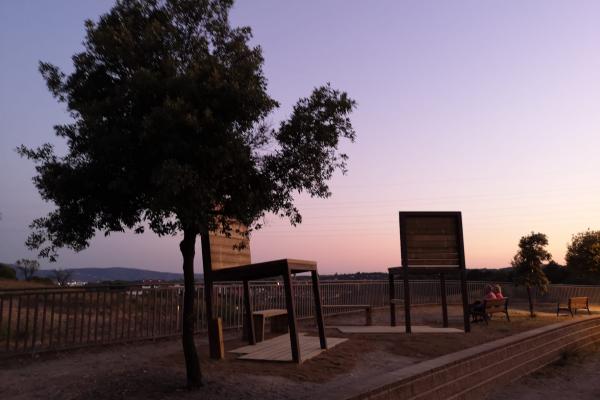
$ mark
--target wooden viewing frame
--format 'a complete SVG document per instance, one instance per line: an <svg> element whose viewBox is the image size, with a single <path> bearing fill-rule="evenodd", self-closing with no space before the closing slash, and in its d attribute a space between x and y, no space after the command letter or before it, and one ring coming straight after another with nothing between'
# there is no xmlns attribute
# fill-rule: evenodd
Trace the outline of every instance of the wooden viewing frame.
<svg viewBox="0 0 600 400"><path fill-rule="evenodd" d="M462 217L460 212L399 212L401 256L402 265L398 267L392 267L388 269L389 282L390 322L392 326L396 326L396 304L399 300L395 298L395 276L402 275L404 283L404 295L405 329L406 333L411 333L410 287L409 278L411 273L439 275L441 291L443 326L448 328L448 317L445 279L448 274L455 274L459 275L463 307L464 331L470 333L469 308L465 274L465 260L462 223ZM409 225L418 229L420 224L425 225L426 234L410 232ZM436 223L440 224L439 231L437 231ZM450 232L446 232L445 228L449 228Z"/></svg>
<svg viewBox="0 0 600 400"><path fill-rule="evenodd" d="M256 344L250 288L249 281L267 278L281 277L283 281L290 339L291 344L292 360L297 363L302 363L294 303L294 291L291 279L291 274L310 272L315 305L315 316L319 333L320 345L321 349L327 349L327 342L325 332L317 266L316 262L312 261L289 259L282 259L271 261L244 265L222 266L218 269L212 269L212 258L214 251L211 251L211 245L209 235L202 235L201 240L205 288L206 315L207 321L213 321L213 287L215 282L224 282L241 281L243 285L244 311L248 342L252 345ZM216 340L210 337L211 333L209 331L209 341Z"/></svg>

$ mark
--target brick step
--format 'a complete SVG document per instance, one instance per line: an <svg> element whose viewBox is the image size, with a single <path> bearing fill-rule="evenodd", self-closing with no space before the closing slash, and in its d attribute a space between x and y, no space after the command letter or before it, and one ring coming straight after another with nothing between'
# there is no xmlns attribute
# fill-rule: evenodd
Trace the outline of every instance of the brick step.
<svg viewBox="0 0 600 400"><path fill-rule="evenodd" d="M470 374L472 379L464 380L450 390L440 390L439 393L443 393L443 398L455 399L470 398L479 398L478 392L486 391L489 387L502 382L508 382L533 372L538 369L558 359L562 351L567 348L574 349L588 346L596 342L600 341L600 329L596 329L596 331L587 335L580 337L573 335L569 335L569 337L562 337L550 343L545 343L525 353L512 357L506 359L496 365L492 366L479 373L477 371ZM470 394L475 396L468 396Z"/></svg>
<svg viewBox="0 0 600 400"><path fill-rule="evenodd" d="M563 350L567 349L579 349L584 348L600 341L600 332L566 343L559 348L547 351L521 364L512 366L495 377L491 377L473 386L465 388L460 392L446 398L455 400L464 399L481 399L485 393L489 392L490 388L496 385L513 381L521 377L532 373L559 359Z"/></svg>
<svg viewBox="0 0 600 400"><path fill-rule="evenodd" d="M465 353L465 357L452 360L453 355L443 356L430 363L435 366L429 369L421 368L422 372L414 374L404 374L405 377L394 382L380 386L376 389L358 396L348 396L352 398L389 399L422 399L441 398L464 399L479 398L489 387L502 382L507 382L528 374L559 358L562 351L566 348L582 348L600 340L600 317L588 320L578 321L551 329L531 337L524 333L524 338L510 337L472 348L481 352L469 355L470 349L455 354ZM448 362L440 365L448 357ZM424 362L422 367L426 367L428 362Z"/></svg>
<svg viewBox="0 0 600 400"><path fill-rule="evenodd" d="M419 399L436 398L445 398L468 391L487 382L496 383L502 376L509 380L512 373L518 377L531 372L538 365L543 366L559 357L562 349L588 345L600 339L600 326L584 327L578 332L571 332L557 336L555 331L552 336L538 342L526 341L529 346L526 351L519 351L521 346L513 348L512 354L508 354L502 349L486 354L483 363L470 361L462 363L449 370L447 374L435 386L423 391L415 390L418 395L409 396L409 398ZM457 371L461 376L456 376Z"/></svg>

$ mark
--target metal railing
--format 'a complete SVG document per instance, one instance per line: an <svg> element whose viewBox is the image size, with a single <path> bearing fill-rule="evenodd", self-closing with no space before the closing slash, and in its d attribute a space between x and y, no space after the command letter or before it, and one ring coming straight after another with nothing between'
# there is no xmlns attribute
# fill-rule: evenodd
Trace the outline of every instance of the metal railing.
<svg viewBox="0 0 600 400"><path fill-rule="evenodd" d="M161 338L180 334L183 302L183 285L157 285L107 286L51 289L0 290L0 356L80 347L94 345ZM320 286L323 305L341 305L323 310L326 316L350 311L344 305L368 304L377 307L387 306L389 297L387 281L323 281ZM216 284L214 291L215 316L221 317L225 329L240 329L243 323L243 301L241 284ZM285 308L283 285L279 282L256 282L251 284L253 310ZM600 303L600 286L552 285L545 296L536 296L536 301L545 302L563 300L571 296L588 296L591 303ZM439 281L410 281L411 301L413 305L441 303ZM294 280L296 314L299 319L314 316L313 296L310 281ZM206 331L206 325L202 283L195 287L195 328L197 332ZM447 299L449 304L461 304L459 281L446 281ZM480 298L487 282L467 282L467 288L470 299ZM503 284L504 293L512 298L527 299L524 288L515 288L510 284ZM395 298L403 299L403 285L396 285Z"/></svg>

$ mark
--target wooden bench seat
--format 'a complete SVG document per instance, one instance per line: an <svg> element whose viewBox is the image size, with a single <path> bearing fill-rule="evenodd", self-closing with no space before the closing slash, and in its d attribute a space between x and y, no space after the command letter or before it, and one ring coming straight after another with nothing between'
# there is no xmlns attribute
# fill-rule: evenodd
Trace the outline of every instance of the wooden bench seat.
<svg viewBox="0 0 600 400"><path fill-rule="evenodd" d="M588 314L592 314L589 308L589 297L569 297L567 305L562 305L559 301L557 304L557 316L559 316L560 311L568 311L572 317L577 313L577 310L582 309L587 310Z"/></svg>
<svg viewBox="0 0 600 400"><path fill-rule="evenodd" d="M480 317L488 325L488 321L492 318L493 314L500 313L505 314L507 321L511 322L508 311L509 298L507 297L502 299L484 300L480 307L472 308L471 313L474 322L478 321Z"/></svg>
<svg viewBox="0 0 600 400"><path fill-rule="evenodd" d="M268 318L270 321L270 331L273 333L288 333L288 315L287 310L283 309L267 309L269 310L253 311L253 317L254 325L256 342L260 342L264 340L265 324Z"/></svg>
<svg viewBox="0 0 600 400"><path fill-rule="evenodd" d="M365 311L366 320L365 321L365 325L370 326L372 325L372 306L367 304L361 305L349 305L341 304L339 305L323 305L324 310L325 309L364 309Z"/></svg>

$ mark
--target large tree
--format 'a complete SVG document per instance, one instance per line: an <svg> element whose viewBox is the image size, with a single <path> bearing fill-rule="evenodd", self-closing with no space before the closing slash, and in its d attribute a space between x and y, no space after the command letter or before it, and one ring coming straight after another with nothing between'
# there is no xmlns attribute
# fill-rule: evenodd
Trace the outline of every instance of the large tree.
<svg viewBox="0 0 600 400"><path fill-rule="evenodd" d="M589 283L596 282L600 279L600 231L587 230L587 231L573 235L571 243L568 246L565 258L569 274L573 276L576 281Z"/></svg>
<svg viewBox="0 0 600 400"><path fill-rule="evenodd" d="M309 96L298 101L289 117L275 127L268 125L267 118L279 104L268 95L261 48L250 44L251 30L247 27L231 27L227 17L234 0L120 0L96 22L87 21L83 51L73 55L73 72L67 75L50 63L40 62L40 70L50 91L59 101L65 103L73 122L56 126L54 132L68 143L66 155L57 155L49 143L35 149L20 147L18 152L36 162L34 182L44 199L57 207L46 216L33 221L28 246L39 250L40 255L55 260L59 248L66 247L79 251L86 248L95 234L132 230L138 234L150 229L160 235L184 235L180 243L185 283L182 339L186 362L188 386L201 385L201 375L193 334L194 253L197 235L206 240L209 231L216 230L231 234L234 220L249 228L248 233L259 228L264 214L271 213L288 218L292 224L301 223L301 216L294 202L294 194L304 192L317 197L327 197L331 194L327 183L337 169L345 173L347 156L338 150L341 138L354 140L355 134L349 116L356 103L345 93L334 89L328 84L316 88Z"/></svg>
<svg viewBox="0 0 600 400"><path fill-rule="evenodd" d="M531 232L531 234L521 237L519 244L519 250L514 256L511 264L514 269L513 280L517 286L521 285L526 287L528 298L530 313L532 317L535 315L533 306L532 289L536 289L541 293L547 292L549 281L543 270L544 262L551 260L551 255L546 249L548 242L547 236L542 233L537 233Z"/></svg>

